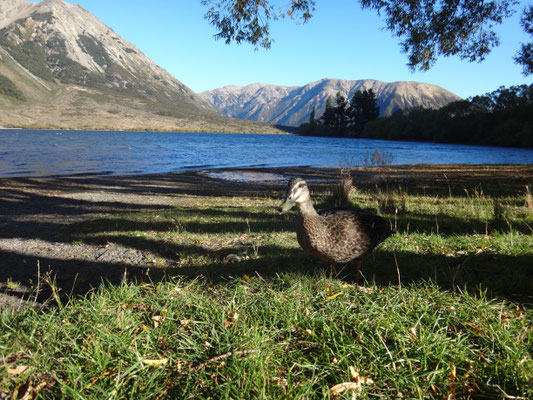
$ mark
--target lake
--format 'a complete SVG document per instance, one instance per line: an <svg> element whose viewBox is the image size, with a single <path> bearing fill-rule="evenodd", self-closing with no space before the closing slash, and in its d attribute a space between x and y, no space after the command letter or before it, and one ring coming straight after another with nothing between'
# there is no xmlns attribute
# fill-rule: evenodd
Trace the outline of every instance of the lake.
<svg viewBox="0 0 533 400"><path fill-rule="evenodd" d="M175 172L190 170L223 168L276 167L298 166L335 167L348 164L352 166L362 165L364 157L370 157L378 149L382 152L393 156L392 165L424 163L431 164L465 163L472 164L533 164L533 149L507 148L461 145L337 138L309 137L289 135L233 134L163 132L77 131L45 130L0 130L0 176L37 176L91 174L98 175L121 174L141 174Z"/></svg>

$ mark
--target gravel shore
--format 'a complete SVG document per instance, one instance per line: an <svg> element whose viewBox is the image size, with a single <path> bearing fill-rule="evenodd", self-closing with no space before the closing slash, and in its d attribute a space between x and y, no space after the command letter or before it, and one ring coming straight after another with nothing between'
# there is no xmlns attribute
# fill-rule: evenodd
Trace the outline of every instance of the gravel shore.
<svg viewBox="0 0 533 400"><path fill-rule="evenodd" d="M36 298L41 302L48 294L45 287L40 296L34 296L37 288L43 289L41 277L47 274L54 277L65 294L75 285L76 292L86 292L104 280L116 283L126 274L130 277L141 276L150 268L154 268L152 252L111 243L102 246L69 241L68 234L72 226L107 214L167 210L178 206L183 198L189 196L241 196L248 191L282 191L287 180L296 175L315 176L319 179L334 179L335 170L302 168L198 171L154 175L124 176L25 177L21 178L0 178L0 309L16 307ZM172 259L166 264L172 266Z"/></svg>

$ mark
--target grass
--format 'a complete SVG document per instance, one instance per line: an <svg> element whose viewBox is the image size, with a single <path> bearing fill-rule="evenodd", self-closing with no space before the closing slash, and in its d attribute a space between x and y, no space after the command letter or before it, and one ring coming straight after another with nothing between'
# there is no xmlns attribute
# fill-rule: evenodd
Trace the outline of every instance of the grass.
<svg viewBox="0 0 533 400"><path fill-rule="evenodd" d="M199 281L173 281L141 285L127 284L103 287L90 296L67 303L63 308L47 312L31 311L10 317L9 324L4 323L3 347L7 368L28 367L21 375L6 375L3 384L19 392L45 384L41 391L42 397L87 398L244 398L328 398L334 385L351 380L350 367L374 382L361 388L363 397L446 398L450 395L500 397L505 393L531 397L531 316L519 306L488 299L484 293L449 292L429 283L413 284L403 288L370 286L364 290L321 276L301 276L283 274L266 281L257 276L232 279L221 284L207 285Z"/></svg>
<svg viewBox="0 0 533 400"><path fill-rule="evenodd" d="M105 244L115 243L150 252L154 267L144 282L125 279L120 285L102 285L85 296L63 297L54 291L56 306L29 309L17 314L3 313L0 318L0 362L5 372L0 379L0 390L13 398L133 398L137 399L212 398L436 398L533 398L532 270L533 250L533 218L521 180L510 186L486 182L473 185L448 181L395 183L389 180L358 184L349 201L361 207L380 211L396 228L396 233L363 260L364 287L342 281L345 271L330 275L329 268L302 253L295 239L292 216L279 216L274 210L280 199L271 193L245 193L236 197L182 195L175 209L102 216L74 226L68 239L71 243ZM318 210L331 201L326 190L313 193ZM341 392L335 385L351 382L350 389Z"/></svg>

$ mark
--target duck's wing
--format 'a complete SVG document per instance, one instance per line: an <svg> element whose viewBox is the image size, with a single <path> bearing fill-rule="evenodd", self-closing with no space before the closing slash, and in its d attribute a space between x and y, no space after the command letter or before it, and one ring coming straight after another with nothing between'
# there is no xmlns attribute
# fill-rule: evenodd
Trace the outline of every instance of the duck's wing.
<svg viewBox="0 0 533 400"><path fill-rule="evenodd" d="M379 216L361 209L351 208L338 208L340 209L328 210L320 213L327 225L329 230L336 232L336 236L342 236L350 240L359 242L356 247L365 247L371 250L392 233L390 222Z"/></svg>
<svg viewBox="0 0 533 400"><path fill-rule="evenodd" d="M372 244L372 248L376 246L392 234L392 230L391 223L382 217L372 213L363 211L359 211L355 216L359 222L359 225L369 239Z"/></svg>

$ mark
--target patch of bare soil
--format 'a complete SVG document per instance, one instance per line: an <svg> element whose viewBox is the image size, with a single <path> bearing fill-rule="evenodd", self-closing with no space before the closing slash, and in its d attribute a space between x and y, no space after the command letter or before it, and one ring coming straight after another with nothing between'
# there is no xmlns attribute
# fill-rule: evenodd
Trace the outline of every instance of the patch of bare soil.
<svg viewBox="0 0 533 400"><path fill-rule="evenodd" d="M78 293L84 293L104 281L119 283L124 276L144 278L148 269L157 270L151 248L141 249L114 243L95 245L69 241L68 232L74 224L95 219L102 215L173 209L197 196L282 196L286 181L298 175L312 182L319 189L338 178L339 170L301 167L267 169L199 171L174 174L131 176L99 176L0 178L0 308L17 308L31 299L41 301L50 295L42 283L42 277L47 274L55 278L58 285L66 295L73 289ZM422 187L441 184L492 182L504 191L510 185L529 183L533 174L533 166L424 166L357 169L352 172L356 186L372 188L379 181L404 184L410 182ZM179 259L170 257L166 262L166 268L177 267ZM228 176L246 177L246 179L228 180ZM265 176L273 179L264 181ZM39 296L34 295L41 289Z"/></svg>

